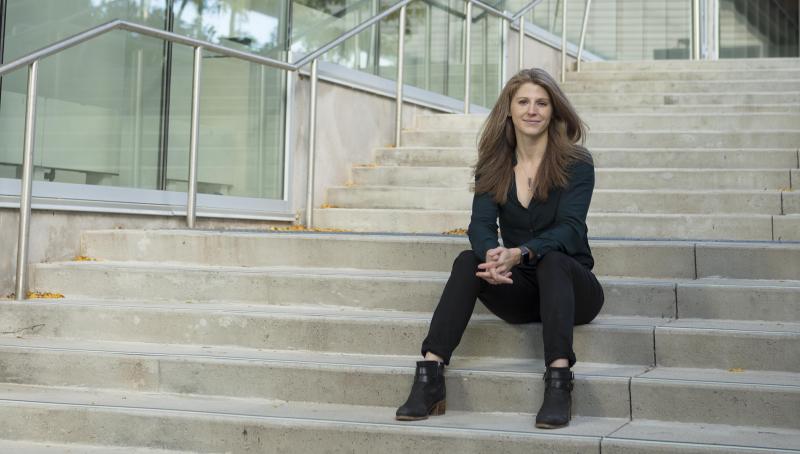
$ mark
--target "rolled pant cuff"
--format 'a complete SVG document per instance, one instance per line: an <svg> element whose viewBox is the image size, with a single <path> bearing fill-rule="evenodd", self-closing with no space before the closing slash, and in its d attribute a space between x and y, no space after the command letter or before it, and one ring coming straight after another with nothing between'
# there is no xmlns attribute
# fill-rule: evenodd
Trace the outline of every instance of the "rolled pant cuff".
<svg viewBox="0 0 800 454"><path fill-rule="evenodd" d="M548 366L554 361L558 359L568 359L570 369L576 362L576 357L573 351L569 353L554 353L545 355L545 365Z"/></svg>
<svg viewBox="0 0 800 454"><path fill-rule="evenodd" d="M436 355L443 359L445 365L449 365L451 357L451 353L446 355L440 352L441 350L436 348L432 348L425 346L421 349L421 354L424 359L425 354L429 352Z"/></svg>

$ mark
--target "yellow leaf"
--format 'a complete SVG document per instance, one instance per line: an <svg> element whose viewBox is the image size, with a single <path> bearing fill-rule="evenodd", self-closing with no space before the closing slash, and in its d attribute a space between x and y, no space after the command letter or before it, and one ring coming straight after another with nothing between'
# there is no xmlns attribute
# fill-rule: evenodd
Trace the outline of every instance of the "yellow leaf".
<svg viewBox="0 0 800 454"><path fill-rule="evenodd" d="M270 227L269 230L274 231L287 231L300 232L349 232L349 230L342 229L328 228L313 228L309 229L302 225L293 225L291 226L280 227L276 226Z"/></svg>
<svg viewBox="0 0 800 454"><path fill-rule="evenodd" d="M727 370L730 372L739 373L746 371L742 368L731 368Z"/></svg>
<svg viewBox="0 0 800 454"><path fill-rule="evenodd" d="M59 299L64 298L64 295L59 293L45 292L27 292L27 299Z"/></svg>
<svg viewBox="0 0 800 454"><path fill-rule="evenodd" d="M87 261L97 261L97 259L84 256L80 255L82 256L75 256L73 259L73 261L80 261L78 262Z"/></svg>
<svg viewBox="0 0 800 454"><path fill-rule="evenodd" d="M462 228L459 228L451 230L444 232L443 233L443 234L448 235L465 235L467 234L467 230Z"/></svg>
<svg viewBox="0 0 800 454"><path fill-rule="evenodd" d="M321 208L325 209L332 208L338 208L340 207L330 204L326 203L321 205Z"/></svg>

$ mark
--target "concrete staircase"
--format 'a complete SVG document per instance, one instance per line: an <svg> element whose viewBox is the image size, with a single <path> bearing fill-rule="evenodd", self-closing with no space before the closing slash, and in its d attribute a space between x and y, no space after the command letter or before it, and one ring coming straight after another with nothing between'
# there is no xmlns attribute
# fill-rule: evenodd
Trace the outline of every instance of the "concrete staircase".
<svg viewBox="0 0 800 454"><path fill-rule="evenodd" d="M668 141L651 150L644 138L677 136L664 126L664 117L677 117L676 131L690 126L689 117L723 127L726 123L706 114L662 114L656 106L640 104L636 115L586 104L580 106L594 128L588 141L598 163L598 188L591 219L592 247L608 302L595 322L575 329L576 389L573 423L561 431L535 430L532 417L541 400L543 368L540 325L511 326L478 308L448 372L448 412L443 416L410 423L394 422L394 411L407 395L420 344L455 255L470 246L464 236L429 234L466 226L470 161L475 158L468 142L450 149L426 143L375 153L379 165L354 169L355 186L330 190L330 200L366 189L357 207L317 210L328 226L386 233L311 233L113 230L84 232L78 254L95 260L37 264L32 283L37 290L63 293L67 298L0 302L0 436L0 452L405 452L702 453L800 452L800 242L776 242L771 229L784 221L787 236L799 235L791 216L783 213L798 155L788 142L798 130L788 118L800 115L800 104L788 102L756 132L718 133L707 141L732 141L726 145L685 148ZM406 132L407 140L474 137L477 118L420 117L420 130ZM569 80L615 75L615 64L597 65ZM642 144L622 147L598 143L623 136L642 136ZM734 227L737 219L767 220L769 236L754 227ZM752 61L747 66L777 65L800 70L799 63ZM730 114L741 127L758 114ZM775 143L735 144L731 136L753 141L760 137ZM697 141L702 134L684 130L681 140ZM699 65L706 72L733 62ZM422 191L422 207L407 201ZM630 133L616 123L641 124ZM615 103L626 106L628 95Z"/></svg>
<svg viewBox="0 0 800 454"><path fill-rule="evenodd" d="M687 239L698 240L800 240L800 151L800 59L779 60L658 63L652 64L589 63L585 72L570 74L564 87L591 129L586 144L594 154L597 168L597 182L588 223L591 236L605 238ZM401 148L376 150L374 163L353 167L350 185L328 189L326 208L314 212L320 226L362 231L438 233L466 227L469 222L471 167L475 160L478 132L484 116L417 116L414 127L403 132Z"/></svg>

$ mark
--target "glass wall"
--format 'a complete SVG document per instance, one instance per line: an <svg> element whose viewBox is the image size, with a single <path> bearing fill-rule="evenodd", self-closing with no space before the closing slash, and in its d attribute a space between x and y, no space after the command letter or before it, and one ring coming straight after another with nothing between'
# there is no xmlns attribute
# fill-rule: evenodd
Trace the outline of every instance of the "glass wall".
<svg viewBox="0 0 800 454"><path fill-rule="evenodd" d="M464 98L464 65L465 49L464 32L466 7L464 0L426 0L412 3L408 6L405 35L404 80L406 84L458 99ZM336 1L292 0L292 33L291 50L298 55L303 55L320 47L377 13L396 4L397 0L346 0ZM385 20L353 37L325 56L323 60L396 81L399 16L398 12ZM489 107L499 93L502 61L502 27L499 19L486 13L476 6L473 10L471 69L471 102Z"/></svg>
<svg viewBox="0 0 800 454"><path fill-rule="evenodd" d="M187 186L192 62L192 48L117 30L41 61L39 74L35 152L35 180L144 189L185 191ZM198 190L202 193L280 200L284 197L284 122L285 72L205 52L201 85ZM275 58L285 58L286 38L286 2L254 0L5 0L6 8L3 61L9 61L58 40L113 19L122 19ZM27 70L19 70L3 78L0 94L0 178L18 178L20 174Z"/></svg>
<svg viewBox="0 0 800 454"><path fill-rule="evenodd" d="M586 35L585 48L594 54L605 59L614 60L689 59L691 49L691 0L593 0ZM562 34L562 7L561 0L545 0L530 13L530 19L534 25L558 36ZM571 0L567 4L567 36L569 41L575 43L579 41L586 1Z"/></svg>
<svg viewBox="0 0 800 454"><path fill-rule="evenodd" d="M798 41L800 34L798 27L798 4L798 0L769 0L757 1L735 0L720 0L719 24L720 58L798 57Z"/></svg>

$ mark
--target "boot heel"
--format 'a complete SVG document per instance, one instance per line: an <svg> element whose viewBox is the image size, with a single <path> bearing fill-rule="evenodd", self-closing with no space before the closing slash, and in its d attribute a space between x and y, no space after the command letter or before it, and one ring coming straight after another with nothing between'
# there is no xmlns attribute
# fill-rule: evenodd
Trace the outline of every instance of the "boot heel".
<svg viewBox="0 0 800 454"><path fill-rule="evenodd" d="M446 402L447 401L443 400L433 405L430 414L431 416L435 416L444 415L446 411Z"/></svg>

